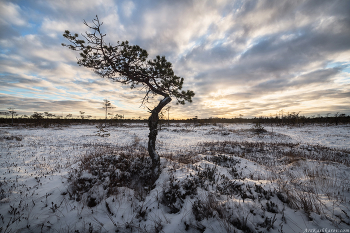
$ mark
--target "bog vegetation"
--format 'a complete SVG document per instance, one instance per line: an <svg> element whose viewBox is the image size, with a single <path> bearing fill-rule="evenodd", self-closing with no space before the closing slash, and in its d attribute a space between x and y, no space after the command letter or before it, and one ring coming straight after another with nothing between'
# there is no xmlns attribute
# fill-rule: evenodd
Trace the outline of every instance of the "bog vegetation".
<svg viewBox="0 0 350 233"><path fill-rule="evenodd" d="M1 147L0 232L174 232L302 232L306 228L346 229L350 224L350 182L349 177L350 151L344 140L348 140L348 125L337 126L333 123L295 127L288 125L281 126L261 123L239 124L208 123L201 124L192 120L186 123L174 122L161 128L158 149L161 160L160 176L154 183L152 179L152 161L148 155L147 142L143 136L147 134L146 122L122 123L116 126L98 127L82 124L80 120L68 127L57 127L52 125L47 128L26 129L22 127L1 127ZM308 142L308 137L321 137L320 141L331 141L326 145ZM292 132L303 140L294 140ZM344 146L331 147L337 143Z"/></svg>

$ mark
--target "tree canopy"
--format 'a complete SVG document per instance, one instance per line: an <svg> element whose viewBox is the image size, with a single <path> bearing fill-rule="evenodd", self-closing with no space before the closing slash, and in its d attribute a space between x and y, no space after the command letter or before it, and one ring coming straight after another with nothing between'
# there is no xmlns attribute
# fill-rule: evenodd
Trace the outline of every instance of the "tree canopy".
<svg viewBox="0 0 350 233"><path fill-rule="evenodd" d="M130 45L128 41L117 42L116 45L107 44L104 39L106 35L101 32L101 28L102 24L97 17L92 20L93 25L89 25L84 20L84 24L93 31L84 33L81 40L77 33L71 34L67 29L63 35L72 43L68 45L62 44L72 50L80 52L80 58L78 58L78 64L85 67L91 68L98 74L103 77L112 79L114 81L130 85L131 89L141 84L146 92L143 102L151 95L160 95L166 97L175 97L178 104L185 104L186 101L191 102L195 92L190 90L182 91L184 79L180 77L176 76L172 68L172 64L163 56L158 56L154 59L148 60L148 52L137 45Z"/></svg>

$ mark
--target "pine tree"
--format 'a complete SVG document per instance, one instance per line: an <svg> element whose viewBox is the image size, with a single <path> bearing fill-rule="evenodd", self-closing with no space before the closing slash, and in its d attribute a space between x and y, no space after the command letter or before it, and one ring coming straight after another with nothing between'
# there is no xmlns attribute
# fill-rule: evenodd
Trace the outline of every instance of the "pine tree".
<svg viewBox="0 0 350 233"><path fill-rule="evenodd" d="M84 23L92 32L87 32L82 35L84 39L80 39L77 33L71 34L67 29L63 35L70 43L69 45L61 44L72 50L80 52L80 56L77 63L82 66L92 69L103 78L108 78L112 80L126 85L130 85L130 88L141 87L145 91L145 95L142 101L142 105L149 101L149 97L159 95L164 98L151 111L151 115L148 120L149 132L148 151L152 161L152 166L154 178L158 178L160 170L160 158L156 151L155 146L158 131L157 127L159 119L159 114L163 108L175 98L179 104L185 104L185 102L192 102L192 97L194 96L194 92L190 90L184 91L182 90L184 79L175 75L170 62L168 62L164 56L158 56L154 59L148 61L148 52L137 45L130 45L128 41L117 42L116 45L106 44L105 39L106 34L101 33L101 27L103 23L99 21L97 15L90 26L85 20Z"/></svg>

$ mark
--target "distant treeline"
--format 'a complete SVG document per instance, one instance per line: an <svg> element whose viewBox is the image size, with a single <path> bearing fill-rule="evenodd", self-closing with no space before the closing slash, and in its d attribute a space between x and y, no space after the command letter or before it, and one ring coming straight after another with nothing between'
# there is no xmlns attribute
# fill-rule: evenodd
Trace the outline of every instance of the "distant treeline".
<svg viewBox="0 0 350 233"><path fill-rule="evenodd" d="M332 124L336 125L341 124L349 124L350 122L350 115L342 114L335 114L332 116L323 116L311 117L301 116L294 114L288 114L288 115L281 117L263 117L255 118L253 119L256 124L256 122L263 123L271 124L288 125L292 125L313 124Z"/></svg>
<svg viewBox="0 0 350 233"><path fill-rule="evenodd" d="M300 126L306 124L324 124L326 125L331 124L335 125L342 124L350 124L350 115L342 114L336 114L332 116L322 116L312 117L300 116L296 114L288 114L284 116L266 117L244 118L234 118L230 119L224 118L220 118L198 119L194 119L194 121L200 124L213 123L257 123L266 124L289 125L298 125Z"/></svg>
<svg viewBox="0 0 350 233"><path fill-rule="evenodd" d="M221 123L257 123L266 124L289 125L300 126L306 124L323 124L327 125L350 124L350 116L345 114L338 114L323 116L312 117L300 116L297 114L287 114L283 116L267 117L243 118L216 118L200 119L196 118L180 119L170 119L169 121L166 119L161 119L160 123L164 125L168 123L188 123L196 125L214 124ZM80 118L44 117L43 115L35 114L29 117L0 117L0 125L14 125L23 124L29 126L33 126L48 127L58 125L85 124L96 124L121 125L127 123L147 123L148 119L126 119L120 118L106 119L94 119L81 117Z"/></svg>

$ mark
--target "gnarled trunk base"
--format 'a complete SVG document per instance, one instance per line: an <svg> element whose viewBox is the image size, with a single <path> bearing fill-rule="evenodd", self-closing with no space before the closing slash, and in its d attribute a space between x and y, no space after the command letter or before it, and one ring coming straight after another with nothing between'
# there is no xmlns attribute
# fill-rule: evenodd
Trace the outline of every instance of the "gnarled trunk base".
<svg viewBox="0 0 350 233"><path fill-rule="evenodd" d="M168 96L159 102L159 103L151 112L151 116L149 117L149 121L148 123L150 132L148 138L149 136L148 147L148 151L152 161L152 170L154 182L159 176L160 174L160 158L156 151L155 144L158 132L158 128L157 127L159 119L159 113L172 99Z"/></svg>

